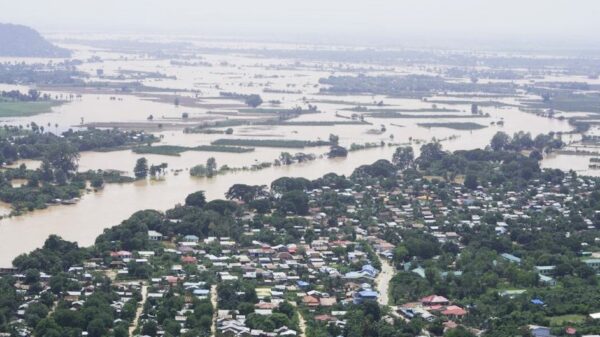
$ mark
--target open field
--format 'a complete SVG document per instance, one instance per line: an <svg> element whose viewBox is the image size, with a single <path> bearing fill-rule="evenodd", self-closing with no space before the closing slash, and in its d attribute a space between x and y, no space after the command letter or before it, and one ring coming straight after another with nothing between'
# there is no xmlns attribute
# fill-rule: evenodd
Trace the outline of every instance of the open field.
<svg viewBox="0 0 600 337"><path fill-rule="evenodd" d="M32 116L43 113L51 112L52 108L61 104L63 102L51 101L25 102L14 102L0 101L0 118L5 117L23 117Z"/></svg>

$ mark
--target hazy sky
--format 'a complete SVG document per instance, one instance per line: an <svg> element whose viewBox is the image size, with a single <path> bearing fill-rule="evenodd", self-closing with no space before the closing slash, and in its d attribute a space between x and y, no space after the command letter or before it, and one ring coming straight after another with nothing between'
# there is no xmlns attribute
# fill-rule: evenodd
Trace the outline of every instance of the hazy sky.
<svg viewBox="0 0 600 337"><path fill-rule="evenodd" d="M397 41L423 38L442 41L447 38L457 39L530 40L540 39L564 42L582 41L594 48L600 41L600 0L372 0L217 0L213 1L199 0L0 0L0 22L11 22L29 25L42 31L77 31L151 33L188 33L200 35L257 36L281 39L310 38L320 39L339 38L347 40L378 40Z"/></svg>

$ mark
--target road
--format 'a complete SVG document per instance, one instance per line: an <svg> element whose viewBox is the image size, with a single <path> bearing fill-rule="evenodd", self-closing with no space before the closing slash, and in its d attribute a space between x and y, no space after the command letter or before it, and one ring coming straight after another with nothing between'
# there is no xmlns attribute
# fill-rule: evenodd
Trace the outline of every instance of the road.
<svg viewBox="0 0 600 337"><path fill-rule="evenodd" d="M377 276L375 280L377 292L379 293L378 302L381 305L389 305L389 284L395 272L393 267L388 261L384 259L380 259L381 263L381 272Z"/></svg>
<svg viewBox="0 0 600 337"><path fill-rule="evenodd" d="M216 336L217 328L217 319L218 315L217 298L218 295L217 290L217 286L212 284L210 292L210 297L211 303L213 307L213 321L211 327L211 336Z"/></svg>
<svg viewBox="0 0 600 337"><path fill-rule="evenodd" d="M132 324L129 329L129 336L133 336L133 333L137 326L138 326L140 317L143 311L148 295L148 287L145 281L142 285L141 291L142 299L140 303L139 302L138 307L136 311L135 317Z"/></svg>
<svg viewBox="0 0 600 337"><path fill-rule="evenodd" d="M298 310L299 319L300 337L306 337L306 322L301 312L299 311Z"/></svg>

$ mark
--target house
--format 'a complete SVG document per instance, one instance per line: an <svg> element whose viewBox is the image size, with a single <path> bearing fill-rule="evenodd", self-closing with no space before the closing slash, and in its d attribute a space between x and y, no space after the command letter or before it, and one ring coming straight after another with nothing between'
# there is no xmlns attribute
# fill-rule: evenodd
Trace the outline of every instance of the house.
<svg viewBox="0 0 600 337"><path fill-rule="evenodd" d="M363 265L361 271L362 272L368 275L369 277L374 278L377 276L378 272L379 271L372 266L373 265L365 264L367 265Z"/></svg>
<svg viewBox="0 0 600 337"><path fill-rule="evenodd" d="M162 234L158 232L153 230L149 230L148 233L148 239L152 241L157 241L162 240L163 235Z"/></svg>
<svg viewBox="0 0 600 337"><path fill-rule="evenodd" d="M425 306L447 305L449 304L449 300L446 298L442 296L435 295L431 295L421 299L420 302Z"/></svg>
<svg viewBox="0 0 600 337"><path fill-rule="evenodd" d="M353 301L355 304L359 304L367 300L377 300L378 296L378 292L368 289L367 290L363 290L356 293L355 293Z"/></svg>
<svg viewBox="0 0 600 337"><path fill-rule="evenodd" d="M116 252L112 252L111 251L110 256L114 258L127 259L132 257L133 256L131 252L123 250Z"/></svg>
<svg viewBox="0 0 600 337"><path fill-rule="evenodd" d="M503 258L508 261L512 263L521 264L521 259L511 254L506 253L502 253L501 256Z"/></svg>
<svg viewBox="0 0 600 337"><path fill-rule="evenodd" d="M319 301L320 306L327 307L329 307L334 305L338 302L337 301L335 297L331 297L327 298L323 297L325 298L320 298Z"/></svg>
<svg viewBox="0 0 600 337"><path fill-rule="evenodd" d="M181 262L184 264L195 264L197 263L197 259L195 257L191 256L184 256L181 258Z"/></svg>
<svg viewBox="0 0 600 337"><path fill-rule="evenodd" d="M195 235L187 235L183 237L183 241L185 242L189 242L198 243L199 241L199 237Z"/></svg>
<svg viewBox="0 0 600 337"><path fill-rule="evenodd" d="M536 326L530 326L530 331L532 336L535 337L552 337L550 328L546 327Z"/></svg>
<svg viewBox="0 0 600 337"><path fill-rule="evenodd" d="M443 315L454 318L459 318L465 316L468 312L462 308L455 305L451 305L447 307L446 308L446 309L441 312Z"/></svg>
<svg viewBox="0 0 600 337"><path fill-rule="evenodd" d="M540 282L545 285L551 286L555 286L557 283L555 279L549 276L547 276L543 274L538 274Z"/></svg>
<svg viewBox="0 0 600 337"><path fill-rule="evenodd" d="M302 300L303 304L309 307L315 307L319 306L320 302L318 298L315 297L310 295L305 295Z"/></svg>
<svg viewBox="0 0 600 337"><path fill-rule="evenodd" d="M589 267L595 270L597 272L595 273L600 273L600 259L587 259L582 261Z"/></svg>
<svg viewBox="0 0 600 337"><path fill-rule="evenodd" d="M552 266L535 266L536 271L540 274L542 275L546 275L547 276L552 274L556 267L551 265Z"/></svg>

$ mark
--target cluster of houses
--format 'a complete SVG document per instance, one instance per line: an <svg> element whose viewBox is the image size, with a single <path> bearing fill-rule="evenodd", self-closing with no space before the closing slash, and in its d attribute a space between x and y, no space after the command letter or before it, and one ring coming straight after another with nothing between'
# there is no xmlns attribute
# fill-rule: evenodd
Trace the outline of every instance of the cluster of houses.
<svg viewBox="0 0 600 337"><path fill-rule="evenodd" d="M194 313L194 300L209 300L215 308L213 327L218 336L299 336L301 327L282 326L268 332L248 327L246 316L234 310L221 310L218 306L218 286L224 282L247 281L255 283L258 302L254 304L254 313L268 317L284 302L289 302L311 315L309 319L343 328L346 324L344 305L380 300L382 287L378 280L383 271L375 267L380 262L393 259L395 245L387 241L386 232L397 229L413 229L428 232L441 244L452 243L461 248L462 237L455 231L445 230L449 215L456 211L467 212L468 218L453 224L456 228L477 226L482 223L482 216L487 212L499 213L503 218L493 227L497 235L510 235L510 224L527 219L529 214L550 208L567 216L573 196L562 189L573 183L568 176L561 185L538 181L526 192L508 192L500 196L481 188L467 192L458 185L442 197L426 186L419 190L401 184L391 191L384 191L377 186L366 186L337 190L325 187L308 192L310 209L306 219L309 225L293 227L301 235L290 242L271 244L257 240L259 231L273 231L276 235L284 232L265 222L260 229L252 228L246 220L255 215L250 211L237 220L244 223L242 237L249 238L244 245L229 237L200 237L193 235L166 236L154 230L147 231L148 240L155 243L158 248L146 251L111 250L105 257L89 260L85 265L71 268L67 274L81 286L78 291L65 291L60 295L76 311L94 289L92 273L101 272L111 276L117 299L110 305L118 311L137 294L142 294L143 300L154 299L150 311L157 310L161 299L172 293L185 299L185 306L171 318L180 325L180 334L187 331L187 317ZM429 322L443 317L447 329L455 328L469 313L467 308L443 296L432 294L412 303L396 303L394 314L406 320L418 317ZM323 194L332 191L353 200L336 219L329 219L330 206L320 206ZM23 317L26 308L49 289L48 280L50 276L42 273L40 294L27 296L19 309L17 322L23 324L22 336L31 335L31 327L26 326ZM541 283L550 286L555 286L554 265L540 265L534 267ZM381 203L382 208L367 225L358 219L374 200ZM586 246L582 246L583 262L600 274L600 256L596 253L585 253ZM414 260L403 264L403 269L426 279L424 267ZM150 265L155 272L143 280L136 279L134 269ZM509 252L499 257L507 262L521 266L523 259ZM14 273L17 291L27 294L27 286L20 281L26 276ZM137 321L138 326L157 319L146 312ZM596 187L579 181L577 185L584 195ZM450 268L442 274L460 276L462 271ZM584 218L589 229L596 228L593 219ZM545 331L541 326L531 331L537 337L536 331ZM510 290L505 295L516 296L516 290ZM206 272L210 275L209 279L198 275ZM164 327L158 326L158 333L164 333ZM157 269L163 274L156 278ZM308 239L309 229L314 235Z"/></svg>

